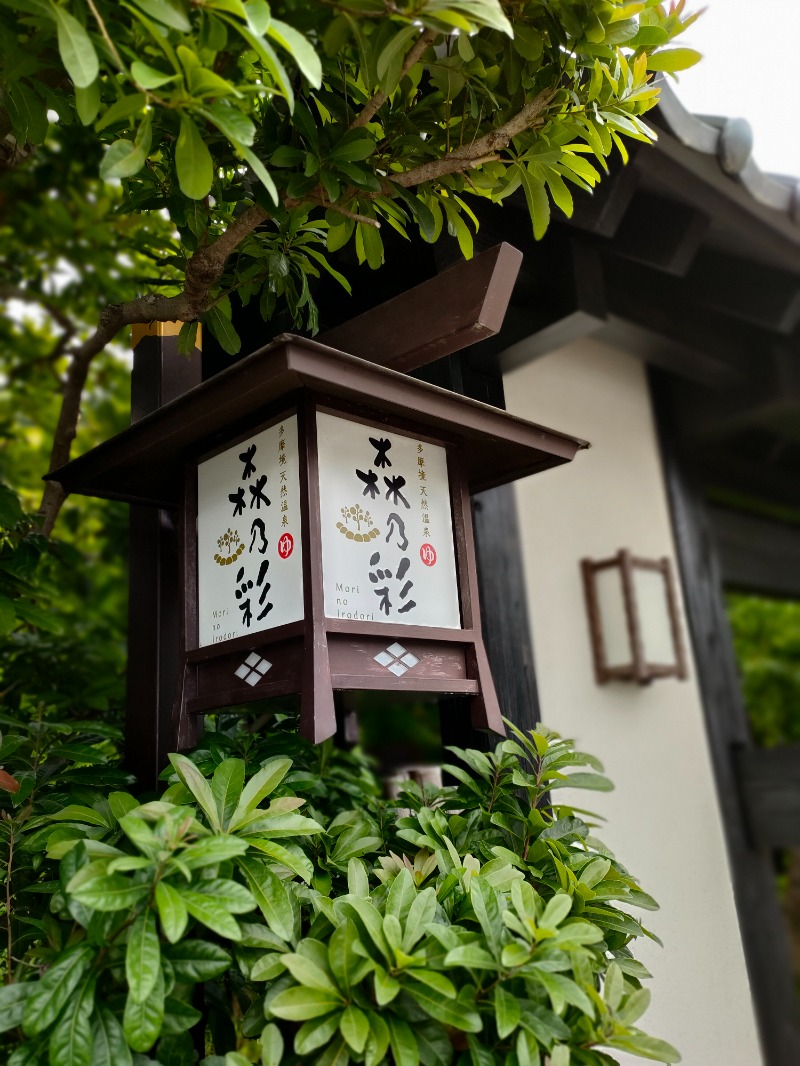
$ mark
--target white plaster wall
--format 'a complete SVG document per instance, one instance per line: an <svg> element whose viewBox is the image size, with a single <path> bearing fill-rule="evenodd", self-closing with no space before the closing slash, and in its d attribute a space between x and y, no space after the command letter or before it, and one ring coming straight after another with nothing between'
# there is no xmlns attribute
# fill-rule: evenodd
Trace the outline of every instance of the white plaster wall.
<svg viewBox="0 0 800 1066"><path fill-rule="evenodd" d="M639 555L676 559L644 368L636 359L587 338L506 375L507 407L515 414L591 441L592 446L570 464L521 481L517 489L537 680L544 722L600 757L617 788L611 793L571 793L577 806L587 806L609 820L597 833L662 906L660 912L637 912L665 944L663 949L649 940L640 941L637 954L654 974L652 1006L639 1024L647 1031L677 1045L687 1066L759 1066L761 1059L693 662L688 683L663 679L646 688L622 683L595 685L579 564L581 557L605 558L625 546ZM643 1061L625 1056L625 1064Z"/></svg>

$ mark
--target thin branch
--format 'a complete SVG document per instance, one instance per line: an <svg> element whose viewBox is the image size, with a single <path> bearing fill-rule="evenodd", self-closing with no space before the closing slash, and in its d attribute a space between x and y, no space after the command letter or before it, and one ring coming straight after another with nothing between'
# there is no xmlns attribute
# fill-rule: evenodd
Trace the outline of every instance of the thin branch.
<svg viewBox="0 0 800 1066"><path fill-rule="evenodd" d="M93 0L87 0L87 3L99 27L101 34L105 41L113 58L121 71L127 73L125 66L117 49L109 34L105 24Z"/></svg>
<svg viewBox="0 0 800 1066"><path fill-rule="evenodd" d="M540 123L557 89L547 89L540 93L504 124L490 131L467 146L461 146L439 159L430 161L408 171L392 175L390 181L394 184L406 188L469 169L499 158L498 153L508 145L514 137L533 128Z"/></svg>
<svg viewBox="0 0 800 1066"><path fill-rule="evenodd" d="M376 219L369 216L354 212L340 204L329 202L321 198L318 203L327 209L332 210L351 220L380 229L380 222Z"/></svg>
<svg viewBox="0 0 800 1066"><path fill-rule="evenodd" d="M147 294L124 304L110 305L103 310L98 326L84 342L70 352L71 358L63 384L63 396L51 449L49 471L55 470L69 461L73 441L77 432L82 394L92 361L125 325L155 321L195 321L207 308L209 292L222 274L228 257L242 241L269 217L261 207L254 205L236 218L214 243L196 252L187 264L184 287L181 293L170 297L153 294ZM45 486L39 511L42 532L46 537L51 534L66 495L59 483L48 481Z"/></svg>
<svg viewBox="0 0 800 1066"><path fill-rule="evenodd" d="M437 36L437 32L429 29L424 31L407 54L401 67L399 81L403 78L421 58L426 49L430 46ZM370 122L376 113L388 98L388 94L379 90L368 102L351 124L350 129L363 127Z"/></svg>

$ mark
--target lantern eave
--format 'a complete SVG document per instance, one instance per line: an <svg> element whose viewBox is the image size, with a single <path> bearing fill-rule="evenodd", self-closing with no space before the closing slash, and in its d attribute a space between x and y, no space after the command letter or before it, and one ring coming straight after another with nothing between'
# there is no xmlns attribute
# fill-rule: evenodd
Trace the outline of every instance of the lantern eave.
<svg viewBox="0 0 800 1066"><path fill-rule="evenodd" d="M188 461L258 424L259 419L278 408L284 398L288 409L301 393L311 392L324 399L367 406L384 416L409 419L435 436L458 436L463 443L463 463L471 492L491 488L569 461L586 442L521 419L505 412L305 338L284 334L219 374L138 421L113 438L45 476L60 483L67 492L166 507L178 506L182 491L184 467Z"/></svg>

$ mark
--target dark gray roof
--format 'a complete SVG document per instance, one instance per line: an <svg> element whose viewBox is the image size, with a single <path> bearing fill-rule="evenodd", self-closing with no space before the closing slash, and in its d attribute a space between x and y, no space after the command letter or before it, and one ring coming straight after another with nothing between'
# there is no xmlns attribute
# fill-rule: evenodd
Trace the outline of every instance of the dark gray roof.
<svg viewBox="0 0 800 1066"><path fill-rule="evenodd" d="M671 134L686 146L705 155L715 156L726 175L743 187L759 204L783 215L796 231L796 237L800 241L800 179L762 172L753 157L753 131L746 119L738 118L694 115L684 107L675 91L663 78L660 83L661 93L658 113Z"/></svg>

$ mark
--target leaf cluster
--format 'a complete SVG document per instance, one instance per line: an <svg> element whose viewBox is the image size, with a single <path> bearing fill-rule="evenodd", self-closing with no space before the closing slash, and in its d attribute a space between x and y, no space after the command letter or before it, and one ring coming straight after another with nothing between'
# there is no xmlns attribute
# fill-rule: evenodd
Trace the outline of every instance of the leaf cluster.
<svg viewBox="0 0 800 1066"><path fill-rule="evenodd" d="M178 232L178 249L163 277L172 281L195 256L225 233L248 207L259 206L265 219L201 302L208 326L227 351L239 350L228 302L231 294L259 298L259 309L267 321L282 309L307 330L317 328L309 285L331 266L329 256L351 244L358 261L376 270L385 258L382 226L432 242L448 232L470 256L477 220L467 201L477 196L498 203L520 189L538 239L547 228L552 204L570 216L575 189L592 191L615 149L627 158L626 140L648 141L655 135L641 118L658 100L652 72L674 73L697 61L697 52L669 45L695 18L684 14L684 1L666 6L654 0L529 0L504 7L498 0L418 0L386 6L382 0L317 0L313 3L257 0L69 0L0 0L0 116L17 144L42 146L24 165L31 170L47 165L66 131L67 152L81 160L87 178L123 186L121 211L133 219L166 214ZM67 195L80 200L77 185Z"/></svg>
<svg viewBox="0 0 800 1066"><path fill-rule="evenodd" d="M439 790L411 787L396 801L383 801L361 758L308 748L285 725L261 737L219 731L191 757L172 755L169 786L160 799L142 803L121 790L70 803L40 819L20 847L40 858L38 890L49 901L43 934L0 994L2 1025L15 1041L8 1066L158 1063L173 1066L195 1063L201 1035L208 1066L331 1064L535 1064L607 1066L618 1049L660 1062L678 1062L674 1048L643 1033L636 1024L649 1003L646 969L632 956L631 942L645 932L626 907L656 907L626 870L595 840L578 812L549 798L560 788L610 788L596 761L543 727L502 742L492 754L455 750L457 786Z"/></svg>

